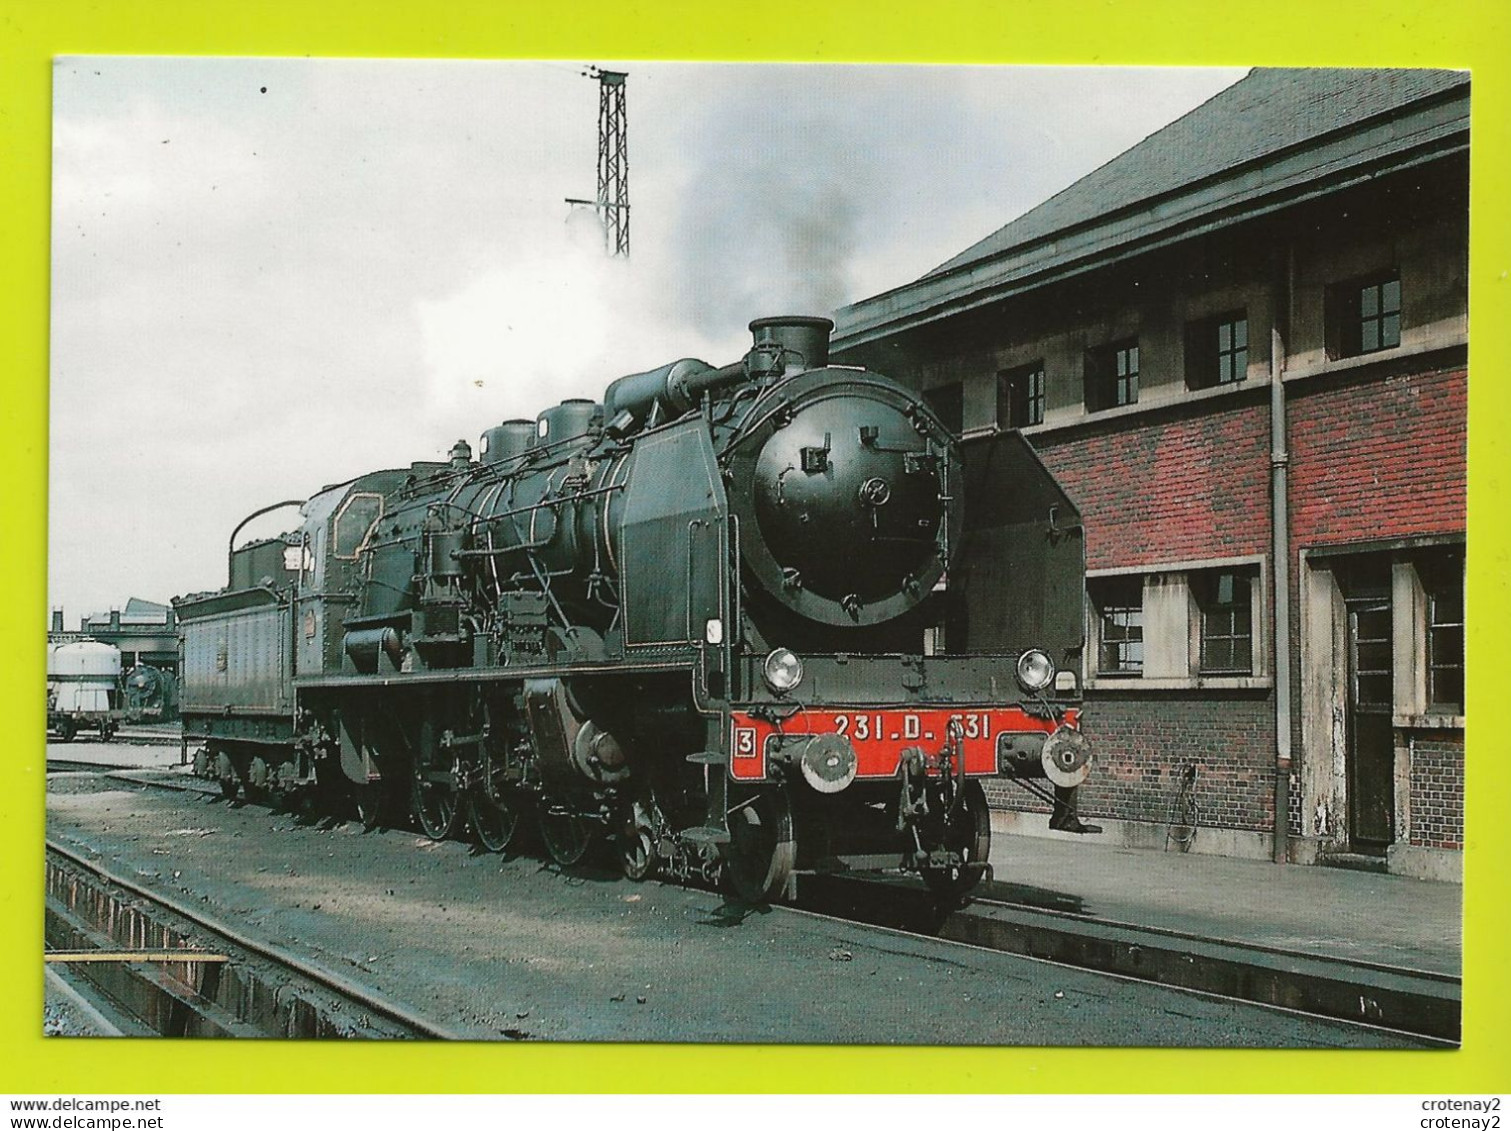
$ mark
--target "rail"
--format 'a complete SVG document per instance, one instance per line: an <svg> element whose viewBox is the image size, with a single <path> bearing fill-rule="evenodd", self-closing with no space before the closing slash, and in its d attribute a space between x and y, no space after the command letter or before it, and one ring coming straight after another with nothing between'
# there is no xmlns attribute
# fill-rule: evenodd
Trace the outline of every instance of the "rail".
<svg viewBox="0 0 1511 1131"><path fill-rule="evenodd" d="M94 987L161 1036L191 1035L461 1039L463 1035L419 1015L384 994L309 961L275 943L252 936L170 896L151 890L50 838L46 841L48 962L83 972Z"/></svg>
<svg viewBox="0 0 1511 1131"><path fill-rule="evenodd" d="M1456 1045L1461 1031L1461 980L1451 975L1205 937L1034 906L991 896L989 887L962 905L943 905L922 888L906 880L872 875L797 873L797 910L832 915L910 934L918 934L1216 996Z"/></svg>
<svg viewBox="0 0 1511 1131"><path fill-rule="evenodd" d="M1013 900L987 882L964 904L943 904L913 879L880 871L843 873L796 873L794 905L780 910L867 925L1178 988L1217 998L1244 1002L1410 1036L1433 1046L1456 1046L1461 1030L1461 980L1453 975L1216 938L1124 922ZM185 784L120 775L141 785L183 789ZM142 889L126 880L120 886L134 892ZM885 867L881 859L867 867Z"/></svg>

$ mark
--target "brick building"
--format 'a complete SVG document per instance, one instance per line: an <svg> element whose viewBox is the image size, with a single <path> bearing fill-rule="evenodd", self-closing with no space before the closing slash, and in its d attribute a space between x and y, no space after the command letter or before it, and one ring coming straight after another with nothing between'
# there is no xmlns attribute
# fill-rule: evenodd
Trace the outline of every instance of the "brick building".
<svg viewBox="0 0 1511 1131"><path fill-rule="evenodd" d="M965 436L1019 427L1083 511L1088 574L1087 633L1081 675L1100 763L1081 805L1123 843L1164 845L1173 832L1193 850L1309 862L1334 860L1456 879L1463 840L1463 672L1469 80L1455 71L1259 70L917 281L840 310L835 358L912 381ZM1023 797L1000 794L1010 826Z"/></svg>

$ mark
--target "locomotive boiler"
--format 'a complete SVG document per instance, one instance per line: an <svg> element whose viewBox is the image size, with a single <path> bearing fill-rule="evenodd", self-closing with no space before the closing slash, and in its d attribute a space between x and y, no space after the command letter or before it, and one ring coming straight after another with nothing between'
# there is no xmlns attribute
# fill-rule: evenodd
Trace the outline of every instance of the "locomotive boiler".
<svg viewBox="0 0 1511 1131"><path fill-rule="evenodd" d="M556 862L572 864L606 836L627 875L720 878L745 900L781 896L795 870L882 864L915 872L941 892L964 892L986 871L991 832L984 780L1016 781L1067 811L1090 761L1079 727L1083 554L1078 511L1015 431L960 442L914 392L868 369L828 364L829 319L792 317L755 320L749 353L723 368L689 358L613 381L600 403L576 399L483 432L478 453L459 440L448 460L365 474L303 500L298 525L281 537L229 546L229 587L176 600L183 648L180 712L199 767L229 793L349 796L367 823L411 816L429 837L447 837L466 825L487 849L506 850L527 818Z"/></svg>

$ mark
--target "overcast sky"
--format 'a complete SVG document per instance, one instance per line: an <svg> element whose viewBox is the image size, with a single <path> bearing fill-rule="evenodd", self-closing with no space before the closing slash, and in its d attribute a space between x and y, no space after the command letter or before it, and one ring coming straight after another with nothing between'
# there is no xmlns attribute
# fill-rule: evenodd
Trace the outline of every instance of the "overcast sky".
<svg viewBox="0 0 1511 1131"><path fill-rule="evenodd" d="M593 215L563 202L595 194L598 87L575 62L532 63L66 58L55 64L49 599L75 628L81 614L223 586L227 536L247 513L366 471L444 456L454 441L571 396L598 397L611 379L686 355L722 365L743 353L751 318L778 313L818 313L912 280L1239 79L1241 70L770 66L627 64L632 258L609 260Z"/></svg>

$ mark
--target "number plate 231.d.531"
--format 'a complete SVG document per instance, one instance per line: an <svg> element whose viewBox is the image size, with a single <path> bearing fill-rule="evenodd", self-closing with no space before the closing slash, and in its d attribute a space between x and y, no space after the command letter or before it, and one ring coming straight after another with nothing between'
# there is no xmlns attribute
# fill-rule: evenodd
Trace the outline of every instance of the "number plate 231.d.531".
<svg viewBox="0 0 1511 1131"><path fill-rule="evenodd" d="M996 772L996 739L1002 733L1048 733L1056 727L1054 721L1030 717L1018 708L963 707L955 709L804 709L778 722L737 711L732 714L731 773L737 779L755 780L766 777L770 758L784 739L834 733L846 739L857 753L857 778L895 777L905 751L917 746L930 755L939 752L948 740L950 719L959 720L966 774L991 774Z"/></svg>

